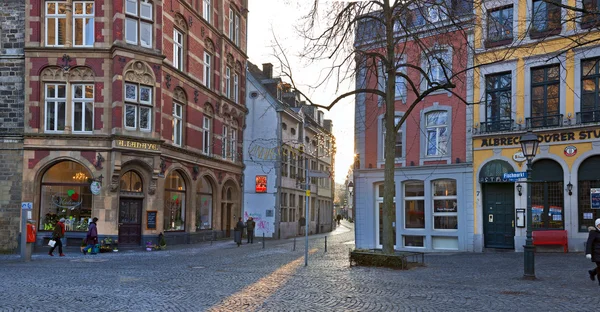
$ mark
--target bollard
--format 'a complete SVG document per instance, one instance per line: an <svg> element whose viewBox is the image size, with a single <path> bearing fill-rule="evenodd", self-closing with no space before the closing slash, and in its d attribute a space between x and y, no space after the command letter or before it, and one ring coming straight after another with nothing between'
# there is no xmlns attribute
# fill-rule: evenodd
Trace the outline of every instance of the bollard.
<svg viewBox="0 0 600 312"><path fill-rule="evenodd" d="M327 236L325 236L325 252L327 252Z"/></svg>
<svg viewBox="0 0 600 312"><path fill-rule="evenodd" d="M265 233L263 233L263 242L262 240L263 250L265 247Z"/></svg>
<svg viewBox="0 0 600 312"><path fill-rule="evenodd" d="M293 242L293 251L295 251L296 247L296 237L294 237Z"/></svg>

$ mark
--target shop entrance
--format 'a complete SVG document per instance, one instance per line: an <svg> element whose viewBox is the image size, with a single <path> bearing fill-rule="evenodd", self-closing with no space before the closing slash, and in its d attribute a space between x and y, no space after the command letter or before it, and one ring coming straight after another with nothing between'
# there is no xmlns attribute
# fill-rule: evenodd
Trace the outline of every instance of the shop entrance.
<svg viewBox="0 0 600 312"><path fill-rule="evenodd" d="M118 236L119 246L124 245L139 246L141 242L141 225L142 199L137 199L123 198L120 200L119 217L119 232Z"/></svg>
<svg viewBox="0 0 600 312"><path fill-rule="evenodd" d="M514 249L514 185L511 183L487 183L483 185L483 207L484 241L486 248L495 248Z"/></svg>

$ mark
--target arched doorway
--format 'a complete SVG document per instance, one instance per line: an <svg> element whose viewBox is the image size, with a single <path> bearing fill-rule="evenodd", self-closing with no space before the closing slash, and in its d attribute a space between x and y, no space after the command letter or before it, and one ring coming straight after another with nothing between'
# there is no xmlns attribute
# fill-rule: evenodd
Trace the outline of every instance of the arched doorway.
<svg viewBox="0 0 600 312"><path fill-rule="evenodd" d="M532 170L532 179L531 190L532 230L557 229L564 229L564 212L563 169L556 161L548 159L543 159L533 163Z"/></svg>
<svg viewBox="0 0 600 312"><path fill-rule="evenodd" d="M504 173L513 172L513 167L507 162L503 160L493 160L484 165L479 174L479 180L481 184L483 196L482 202L484 237L484 247L489 248L514 249L514 236L515 232L514 223L514 183L503 178Z"/></svg>
<svg viewBox="0 0 600 312"><path fill-rule="evenodd" d="M180 173L176 171L172 171L166 179L165 187L164 210L163 214L164 218L163 226L165 231L185 231L186 211L185 212L186 205L186 185L184 180Z"/></svg>
<svg viewBox="0 0 600 312"><path fill-rule="evenodd" d="M128 171L122 175L120 182L119 197L119 223L118 237L119 245L130 246L139 246L141 242L141 233L142 211L144 195L143 190L143 183L141 177L134 171Z"/></svg>
<svg viewBox="0 0 600 312"><path fill-rule="evenodd" d="M225 237L230 237L231 233L231 230L236 223L238 218L241 217L241 213L237 209L236 205L237 199L237 194L234 187L233 183L229 180L223 187L221 197L221 224L222 228L225 232Z"/></svg>
<svg viewBox="0 0 600 312"><path fill-rule="evenodd" d="M92 194L89 187L91 175L87 168L78 163L71 161L62 161L49 168L43 175L41 181L41 192L39 218L39 227L40 231L52 231L57 221L62 218L66 218L65 227L66 231L88 231L88 221L92 214Z"/></svg>
<svg viewBox="0 0 600 312"><path fill-rule="evenodd" d="M600 166L600 156L592 156L583 161L578 170L578 210L579 232L588 232L588 226L594 226L594 220L600 216L598 209L592 209L591 204L591 191L596 191L600 190L600 180L597 171Z"/></svg>
<svg viewBox="0 0 600 312"><path fill-rule="evenodd" d="M213 228L213 183L206 177L200 177L197 185L196 204L196 231L205 230L209 230Z"/></svg>

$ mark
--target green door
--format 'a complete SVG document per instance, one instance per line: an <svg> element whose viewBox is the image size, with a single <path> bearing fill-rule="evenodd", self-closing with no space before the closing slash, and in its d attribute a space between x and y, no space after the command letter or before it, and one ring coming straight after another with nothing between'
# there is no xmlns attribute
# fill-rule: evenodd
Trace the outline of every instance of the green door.
<svg viewBox="0 0 600 312"><path fill-rule="evenodd" d="M484 244L486 248L497 248L514 249L514 187L513 183L483 183L483 213L484 235Z"/></svg>

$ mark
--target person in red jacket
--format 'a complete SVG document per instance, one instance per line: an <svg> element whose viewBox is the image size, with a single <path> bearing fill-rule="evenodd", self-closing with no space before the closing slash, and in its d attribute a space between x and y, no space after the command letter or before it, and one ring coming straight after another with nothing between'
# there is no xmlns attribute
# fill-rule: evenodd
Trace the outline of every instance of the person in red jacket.
<svg viewBox="0 0 600 312"><path fill-rule="evenodd" d="M53 252L56 247L58 247L59 253L61 257L65 256L63 253L62 247L62 243L61 239L64 237L65 231L65 223L64 225L65 220L66 219L62 218L56 224L52 234L52 239L56 241L55 245L51 248L48 254L54 257Z"/></svg>

